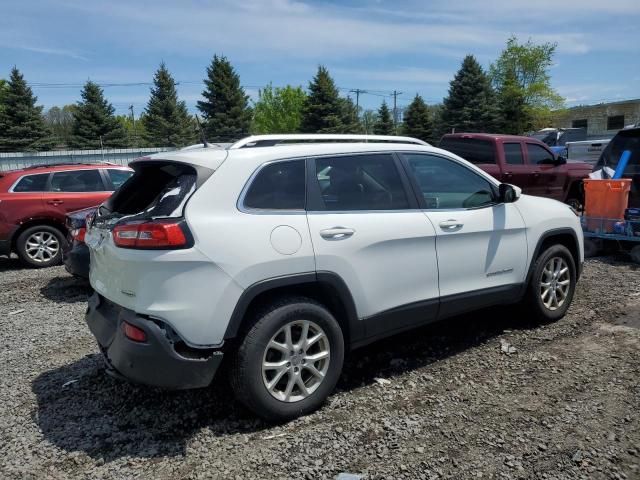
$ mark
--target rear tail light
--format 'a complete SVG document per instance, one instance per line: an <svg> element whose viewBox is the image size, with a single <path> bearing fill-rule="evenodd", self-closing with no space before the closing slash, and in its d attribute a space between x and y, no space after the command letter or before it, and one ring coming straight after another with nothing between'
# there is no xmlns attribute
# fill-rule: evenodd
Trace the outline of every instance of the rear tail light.
<svg viewBox="0 0 640 480"><path fill-rule="evenodd" d="M145 331L136 326L135 326L125 321L122 324L122 326L125 336L131 340L138 342L145 342L147 339Z"/></svg>
<svg viewBox="0 0 640 480"><path fill-rule="evenodd" d="M153 222L133 223L116 226L113 230L113 237L115 245L122 248L139 249L176 249L188 247L188 240L182 225L176 222L155 221Z"/></svg>
<svg viewBox="0 0 640 480"><path fill-rule="evenodd" d="M84 243L85 241L86 232L86 228L82 227L80 228L71 230L71 235L74 240L81 243Z"/></svg>

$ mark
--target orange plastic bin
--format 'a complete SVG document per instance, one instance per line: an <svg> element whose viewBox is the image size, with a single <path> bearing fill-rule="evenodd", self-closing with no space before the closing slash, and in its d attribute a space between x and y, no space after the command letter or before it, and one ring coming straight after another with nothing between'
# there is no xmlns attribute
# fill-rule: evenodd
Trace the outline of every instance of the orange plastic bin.
<svg viewBox="0 0 640 480"><path fill-rule="evenodd" d="M586 226L588 231L599 232L613 232L615 221L624 219L625 211L628 205L628 197L631 186L632 179L584 179L585 197L585 209L584 213L587 218Z"/></svg>

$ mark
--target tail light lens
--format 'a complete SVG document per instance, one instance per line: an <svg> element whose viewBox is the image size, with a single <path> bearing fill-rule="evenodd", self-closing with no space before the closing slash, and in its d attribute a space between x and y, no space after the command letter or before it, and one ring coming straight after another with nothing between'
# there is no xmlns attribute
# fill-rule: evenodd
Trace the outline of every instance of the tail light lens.
<svg viewBox="0 0 640 480"><path fill-rule="evenodd" d="M71 230L71 235L74 240L81 243L84 243L85 241L86 232L86 228L82 227L80 228Z"/></svg>
<svg viewBox="0 0 640 480"><path fill-rule="evenodd" d="M122 248L139 249L176 249L188 247L188 240L182 225L177 222L161 222L155 221L153 222L133 223L116 226L113 230L113 237L115 245Z"/></svg>

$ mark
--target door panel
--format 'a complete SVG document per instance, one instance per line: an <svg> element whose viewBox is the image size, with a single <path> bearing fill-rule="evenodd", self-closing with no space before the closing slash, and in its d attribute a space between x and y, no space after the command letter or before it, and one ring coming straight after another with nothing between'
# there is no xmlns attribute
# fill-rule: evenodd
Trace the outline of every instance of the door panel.
<svg viewBox="0 0 640 480"><path fill-rule="evenodd" d="M566 168L555 164L555 159L552 153L540 145L530 143L526 143L526 148L528 160L532 167L537 166L537 175L534 175L534 181L532 194L560 200L564 200L564 185L567 174Z"/></svg>
<svg viewBox="0 0 640 480"><path fill-rule="evenodd" d="M435 228L438 259L439 285L441 301L449 296L502 286L521 283L524 279L527 254L527 246L524 222L514 204L496 204L497 193L495 185L482 175L454 159L438 154L403 154L407 169L415 182L416 189L421 194L425 213Z"/></svg>
<svg viewBox="0 0 640 480"><path fill-rule="evenodd" d="M506 142L497 148L503 148L503 175L500 181L515 185L521 188L525 194L530 194L534 195L538 174L539 174L537 166L528 164L520 142Z"/></svg>
<svg viewBox="0 0 640 480"><path fill-rule="evenodd" d="M68 213L98 205L105 201L113 193L107 190L99 169L85 169L56 172L52 174L48 191L44 192L43 197L44 206L51 215L62 218Z"/></svg>
<svg viewBox="0 0 640 480"><path fill-rule="evenodd" d="M359 318L376 317L365 321L366 336L395 330L434 319L438 295L438 274L435 247L435 229L420 210L408 208L411 202L396 161L390 153L347 156L318 158L311 161L310 190L309 204L315 207L307 214L318 271L329 271L338 274L350 288ZM423 315L403 315L400 310L393 316L390 311L409 304L422 305L430 299L434 309L422 309Z"/></svg>

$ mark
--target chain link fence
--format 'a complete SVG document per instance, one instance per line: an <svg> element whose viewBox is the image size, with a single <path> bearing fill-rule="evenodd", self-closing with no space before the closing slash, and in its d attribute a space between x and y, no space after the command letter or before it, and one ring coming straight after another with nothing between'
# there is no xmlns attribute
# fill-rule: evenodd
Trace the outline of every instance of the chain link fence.
<svg viewBox="0 0 640 480"><path fill-rule="evenodd" d="M100 149L96 150L77 150L33 152L0 153L0 171L5 171L28 167L35 165L44 165L64 163L92 163L105 162L122 165L126 165L135 158L146 156L156 153L174 150L173 148L163 147L155 148Z"/></svg>

